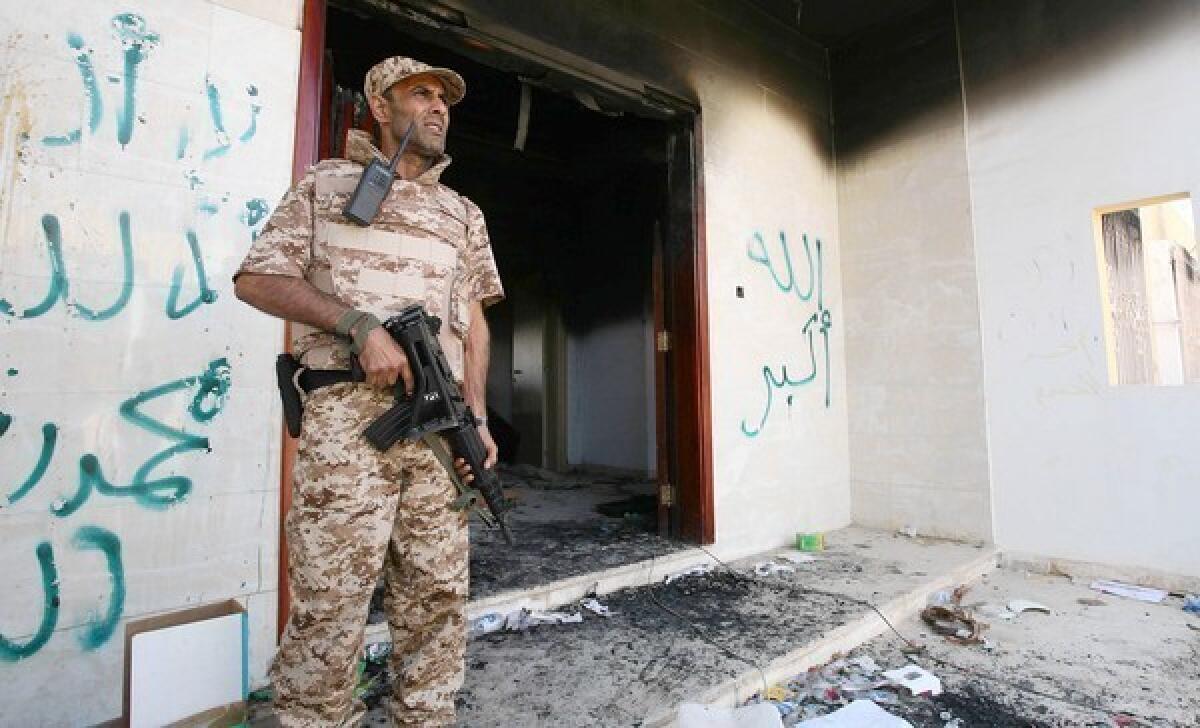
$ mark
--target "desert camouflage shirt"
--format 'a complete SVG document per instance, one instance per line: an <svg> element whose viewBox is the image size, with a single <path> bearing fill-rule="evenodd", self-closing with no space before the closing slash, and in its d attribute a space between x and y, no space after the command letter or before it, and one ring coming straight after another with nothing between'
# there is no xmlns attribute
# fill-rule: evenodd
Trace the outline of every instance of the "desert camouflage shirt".
<svg viewBox="0 0 1200 728"><path fill-rule="evenodd" d="M464 342L470 322L471 304L479 300L485 307L502 299L504 294L481 211L474 203L440 183L438 178L451 161L447 155L414 181L396 179L373 225L362 228L341 216L366 164L377 157L386 161L364 132L352 130L347 138L347 158L320 161L284 196L250 249L237 273L261 273L300 277L359 310L368 311L383 320L412 304L423 304L427 312L442 319L441 342L456 379L463 379ZM299 324L293 326L293 351L309 368L346 368L349 364L348 339Z"/></svg>

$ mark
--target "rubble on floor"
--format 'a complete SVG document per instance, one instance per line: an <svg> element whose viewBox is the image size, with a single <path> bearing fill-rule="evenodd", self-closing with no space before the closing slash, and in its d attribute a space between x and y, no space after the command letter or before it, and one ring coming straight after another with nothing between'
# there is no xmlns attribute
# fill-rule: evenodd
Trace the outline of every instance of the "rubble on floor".
<svg viewBox="0 0 1200 728"><path fill-rule="evenodd" d="M971 642L924 619L910 619L895 626L899 634L890 632L825 665L768 688L749 702L775 704L784 726L807 725L804 721L827 715L855 700L868 700L917 728L1016 728L1050 726L1200 726L1200 639L1187 628L1196 620L1173 609L1176 596L1161 604L1148 604L1118 597L1105 601L1083 596L1090 586L1057 576L1040 576L1000 570L972 588L934 596L930 607L951 605L961 616L975 621L980 614L1007 615L991 626L978 621L979 628L993 635ZM912 664L938 679L938 689L916 696L894 679ZM1037 596L1037 601L1021 597L1015 594Z"/></svg>

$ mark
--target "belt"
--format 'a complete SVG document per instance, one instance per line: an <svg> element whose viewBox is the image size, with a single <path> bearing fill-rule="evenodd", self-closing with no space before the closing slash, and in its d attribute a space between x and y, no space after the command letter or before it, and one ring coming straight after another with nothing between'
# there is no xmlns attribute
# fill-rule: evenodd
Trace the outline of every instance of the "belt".
<svg viewBox="0 0 1200 728"><path fill-rule="evenodd" d="M296 384L306 395L317 389L341 383L363 381L365 380L361 371L334 369L301 369L295 380Z"/></svg>

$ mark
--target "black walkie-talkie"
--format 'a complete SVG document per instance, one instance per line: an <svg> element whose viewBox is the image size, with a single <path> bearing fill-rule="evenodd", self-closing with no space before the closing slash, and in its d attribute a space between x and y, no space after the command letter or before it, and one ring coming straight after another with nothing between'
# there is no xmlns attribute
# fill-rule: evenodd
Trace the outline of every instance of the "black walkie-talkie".
<svg viewBox="0 0 1200 728"><path fill-rule="evenodd" d="M399 160L415 128L415 119L408 128L395 154L388 165L377 158L372 160L364 171L356 188L342 212L345 217L362 226L369 226L378 214L381 205L390 190Z"/></svg>

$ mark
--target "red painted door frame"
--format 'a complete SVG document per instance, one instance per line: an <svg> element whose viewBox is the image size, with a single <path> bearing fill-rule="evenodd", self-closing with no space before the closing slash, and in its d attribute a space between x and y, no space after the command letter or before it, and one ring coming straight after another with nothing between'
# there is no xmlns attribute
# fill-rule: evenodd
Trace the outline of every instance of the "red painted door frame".
<svg viewBox="0 0 1200 728"><path fill-rule="evenodd" d="M293 184L302 177L307 169L319 159L321 103L323 88L326 11L326 0L304 0L301 33L301 42L292 175ZM280 489L280 511L277 636L281 636L290 611L290 596L287 577L288 569L287 546L283 523L291 503L292 468L296 450L296 442L288 433L285 425L281 428L282 446ZM285 326L284 347L290 349L290 325Z"/></svg>

